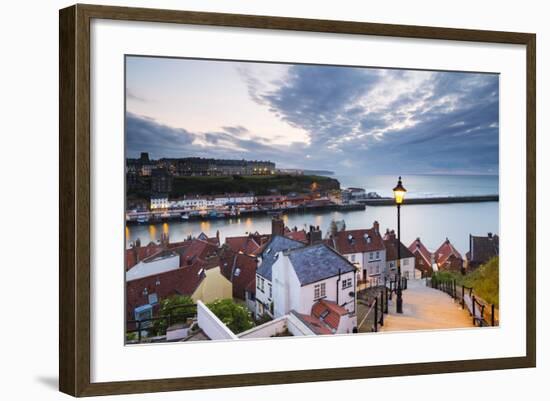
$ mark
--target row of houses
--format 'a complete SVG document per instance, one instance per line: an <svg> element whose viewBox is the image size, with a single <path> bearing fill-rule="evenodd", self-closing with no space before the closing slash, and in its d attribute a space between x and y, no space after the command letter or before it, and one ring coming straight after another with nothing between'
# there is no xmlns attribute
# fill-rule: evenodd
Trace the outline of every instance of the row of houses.
<svg viewBox="0 0 550 401"><path fill-rule="evenodd" d="M475 236L470 234L469 239L469 249L464 258L447 237L436 251L431 251L424 245L419 237L409 246L409 251L414 255L416 268L421 272L422 277L431 276L434 272L441 271L449 271L465 273L469 272L475 269L492 258L499 255L499 236L490 232L485 236Z"/></svg>
<svg viewBox="0 0 550 401"><path fill-rule="evenodd" d="M274 217L270 234L251 233L244 236L228 237L220 244L219 234L213 238L203 235L173 244L165 233L159 242L143 246L137 241L126 251L127 319L132 320L144 314L154 316L158 313L160 301L172 295L188 295L196 302L200 301L207 303L219 298L232 298L246 306L258 321L294 322L294 326L315 334L353 333L357 326L357 291L368 286L376 286L396 276L399 249L402 275L411 279L430 275L435 270L458 270L463 268L462 256L447 238L436 252L430 252L418 237L408 248L398 241L393 230L380 231L379 223L375 221L371 228L355 230L342 229L329 233L324 239L320 227L310 226L308 231L288 228L280 217ZM495 251L498 255L498 235L486 237L471 237L470 250L467 255L470 268L487 260ZM487 247L489 243L497 246Z"/></svg>

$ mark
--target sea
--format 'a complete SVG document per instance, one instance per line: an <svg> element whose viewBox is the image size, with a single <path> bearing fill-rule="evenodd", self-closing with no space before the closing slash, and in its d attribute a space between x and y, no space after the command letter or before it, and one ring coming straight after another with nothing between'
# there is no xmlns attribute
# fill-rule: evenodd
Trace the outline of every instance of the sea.
<svg viewBox="0 0 550 401"><path fill-rule="evenodd" d="M469 235L486 235L490 233L499 234L499 202L480 202L474 203L436 204L420 205L403 205L401 209L401 240L407 246L419 237L430 250L435 251L447 237L459 251L464 254L468 251ZM140 237L141 244L159 240L162 233L168 233L171 241L180 241L190 236L196 236L203 232L209 236L215 236L218 230L223 243L225 237L245 235L252 232L271 233L271 217L266 215L226 219L188 221L126 226L126 246ZM427 197L485 195L494 195L499 193L499 178L495 175L410 175L402 177L403 186L407 189L407 198ZM284 214L283 218L288 227L302 229L312 225L319 226L325 235L333 220L344 221L347 229L371 228L374 221L379 221L381 232L397 228L397 215L395 206L367 206L365 210L342 212L330 211ZM384 197L392 196L392 188L397 184L397 177L384 175L361 176L333 175L340 183L342 188L353 187L363 188L368 192L375 192Z"/></svg>

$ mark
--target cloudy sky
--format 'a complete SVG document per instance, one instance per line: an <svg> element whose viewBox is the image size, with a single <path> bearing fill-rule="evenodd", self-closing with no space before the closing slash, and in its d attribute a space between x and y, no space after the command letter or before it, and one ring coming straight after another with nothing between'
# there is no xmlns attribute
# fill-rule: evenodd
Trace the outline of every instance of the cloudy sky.
<svg viewBox="0 0 550 401"><path fill-rule="evenodd" d="M341 174L498 174L499 75L485 74L320 66L136 57L126 57L126 95L127 101L126 144L128 157L135 157L146 150L152 158L197 156L204 157L270 160L282 168L326 169Z"/></svg>

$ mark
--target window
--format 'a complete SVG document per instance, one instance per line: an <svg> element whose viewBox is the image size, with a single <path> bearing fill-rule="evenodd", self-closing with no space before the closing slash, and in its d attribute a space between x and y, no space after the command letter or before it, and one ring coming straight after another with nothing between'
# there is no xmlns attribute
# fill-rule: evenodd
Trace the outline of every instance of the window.
<svg viewBox="0 0 550 401"><path fill-rule="evenodd" d="M378 265L376 265L376 273L379 273L380 271L380 266Z"/></svg>
<svg viewBox="0 0 550 401"><path fill-rule="evenodd" d="M356 258L356 255L354 254L352 254L350 260L351 258L351 262L355 262Z"/></svg>
<svg viewBox="0 0 550 401"><path fill-rule="evenodd" d="M373 258L373 254L371 251L369 254L369 260L372 260Z"/></svg>
<svg viewBox="0 0 550 401"><path fill-rule="evenodd" d="M376 259L379 259L380 257L380 253L378 250L376 253Z"/></svg>
<svg viewBox="0 0 550 401"><path fill-rule="evenodd" d="M269 298L272 298L272 285L270 284L268 285L269 291Z"/></svg>
<svg viewBox="0 0 550 401"><path fill-rule="evenodd" d="M148 295L148 303L150 304L154 304L158 303L158 297L156 293L152 293Z"/></svg>
<svg viewBox="0 0 550 401"><path fill-rule="evenodd" d="M403 265L409 265L409 259L403 259Z"/></svg>
<svg viewBox="0 0 550 401"><path fill-rule="evenodd" d="M316 284L314 287L314 299L318 299L326 296L326 284L324 283L319 283L321 284Z"/></svg>
<svg viewBox="0 0 550 401"><path fill-rule="evenodd" d="M342 289L344 289L348 288L352 286L352 279L350 278L346 279L345 278L342 282Z"/></svg>

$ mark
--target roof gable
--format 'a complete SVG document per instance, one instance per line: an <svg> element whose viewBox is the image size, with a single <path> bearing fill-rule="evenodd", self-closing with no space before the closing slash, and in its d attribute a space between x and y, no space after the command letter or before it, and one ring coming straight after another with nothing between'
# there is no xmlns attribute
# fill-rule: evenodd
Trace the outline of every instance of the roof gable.
<svg viewBox="0 0 550 401"><path fill-rule="evenodd" d="M418 237L409 247L408 249L414 254L412 255L420 255L424 260L427 266L431 266L432 264L432 254L424 245Z"/></svg>
<svg viewBox="0 0 550 401"><path fill-rule="evenodd" d="M438 249L435 253L435 258L438 265L444 264L449 258L453 257L457 259L462 259L462 256L447 238L443 243Z"/></svg>
<svg viewBox="0 0 550 401"><path fill-rule="evenodd" d="M333 238L334 247L337 251L342 254L360 253L384 250L384 245L382 237L379 232L373 228L369 229L349 230L336 232Z"/></svg>
<svg viewBox="0 0 550 401"><path fill-rule="evenodd" d="M271 282L272 279L272 267L277 258L277 253L280 252L305 247L305 244L301 242L277 235L274 235L264 247L261 256L262 261L258 268L257 273Z"/></svg>
<svg viewBox="0 0 550 401"><path fill-rule="evenodd" d="M335 276L341 273L355 272L355 266L341 255L322 243L314 245L290 250L287 255L302 286Z"/></svg>
<svg viewBox="0 0 550 401"><path fill-rule="evenodd" d="M386 252L386 261L393 261L398 259L397 239L389 239L384 241ZM414 257L414 255L404 244L400 242L400 253L401 259L406 258Z"/></svg>

